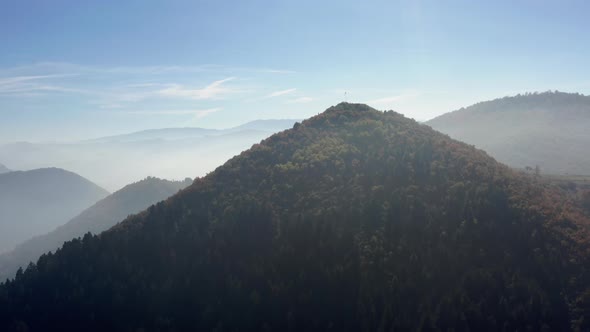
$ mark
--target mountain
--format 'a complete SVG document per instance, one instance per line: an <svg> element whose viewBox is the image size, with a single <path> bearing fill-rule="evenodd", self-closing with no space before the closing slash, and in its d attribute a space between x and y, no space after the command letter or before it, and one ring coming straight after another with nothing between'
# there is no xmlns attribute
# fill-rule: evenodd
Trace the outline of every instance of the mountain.
<svg viewBox="0 0 590 332"><path fill-rule="evenodd" d="M56 253L46 255L0 287L0 329L112 331L248 331L253 330L298 331L324 330L345 331L367 330L554 331L586 330L590 327L589 219L560 194L559 188L541 182L536 176L519 173L495 161L485 153L393 112L379 112L365 105L343 103L257 144L169 199L123 221L104 233L68 242Z"/></svg>
<svg viewBox="0 0 590 332"><path fill-rule="evenodd" d="M242 151L274 133L293 126L296 120L258 120L238 127L221 130L197 128L171 128L147 130L127 134L66 143L29 143L23 142L0 145L0 160L10 160L12 167L19 169L28 169L52 166L64 168L91 179L101 186L113 192L130 183L138 181L148 176L171 179L183 179L188 177L203 176Z"/></svg>
<svg viewBox="0 0 590 332"><path fill-rule="evenodd" d="M222 135L234 132L247 131L259 131L273 133L290 128L299 120L287 119L265 119L261 120L256 120L234 127L227 129L210 129L190 127L180 128L172 128L152 129L126 134L105 137L84 141L89 143L106 142L130 142L147 141L162 140L166 141L182 139L199 138Z"/></svg>
<svg viewBox="0 0 590 332"><path fill-rule="evenodd" d="M113 136L105 137L84 141L88 143L126 143L143 141L164 140L171 140L193 138L198 138L221 134L222 131L213 129L195 128L165 128L161 129L153 129Z"/></svg>
<svg viewBox="0 0 590 332"><path fill-rule="evenodd" d="M0 164L0 174L7 173L11 171L7 168L7 167L2 164Z"/></svg>
<svg viewBox="0 0 590 332"><path fill-rule="evenodd" d="M538 165L543 173L590 175L590 154L586 153L590 140L588 129L590 125L590 96L557 92L547 92L513 96L484 102L443 115L426 122L433 128L460 140L485 150L500 161L516 168L534 167Z"/></svg>
<svg viewBox="0 0 590 332"><path fill-rule="evenodd" d="M212 129L188 127L182 128L174 128L152 129L131 133L88 140L85 142L133 142L149 140L173 140L222 135L233 132L237 132L245 130L250 130L261 131L273 133L290 128L299 120L287 119L265 119L263 120L256 120L234 127L227 129Z"/></svg>
<svg viewBox="0 0 590 332"><path fill-rule="evenodd" d="M239 130L255 130L266 131L275 133L283 130L291 128L295 122L301 121L302 120L284 119L271 119L267 120L258 120L252 121L234 128L228 130L238 131Z"/></svg>
<svg viewBox="0 0 590 332"><path fill-rule="evenodd" d="M191 184L192 180L188 179L184 181L169 181L151 177L135 183L131 184L99 201L65 224L46 234L37 236L18 245L14 250L0 255L0 280L13 277L19 267L26 267L29 262L34 261L44 253L58 249L64 242L82 236L86 233L98 234L108 229L126 217L146 209L151 205L165 199Z"/></svg>
<svg viewBox="0 0 590 332"><path fill-rule="evenodd" d="M108 195L108 192L82 177L74 173L56 168L46 168L27 171L17 171L0 174L0 252L11 249L17 244L36 235L45 233L62 224L93 204Z"/></svg>

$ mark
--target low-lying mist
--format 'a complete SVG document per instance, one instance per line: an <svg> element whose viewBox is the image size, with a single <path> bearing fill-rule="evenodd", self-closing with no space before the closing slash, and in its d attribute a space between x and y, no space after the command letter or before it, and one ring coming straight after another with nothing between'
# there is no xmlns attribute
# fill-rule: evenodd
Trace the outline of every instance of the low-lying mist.
<svg viewBox="0 0 590 332"><path fill-rule="evenodd" d="M48 143L16 143L0 146L0 160L13 169L25 170L46 167L58 167L74 172L113 192L130 183L138 181L148 176L154 176L165 179L178 180L203 176L237 154L274 133L292 126L295 120L277 120L275 121L259 121L228 130L178 129L164 129L64 144Z"/></svg>

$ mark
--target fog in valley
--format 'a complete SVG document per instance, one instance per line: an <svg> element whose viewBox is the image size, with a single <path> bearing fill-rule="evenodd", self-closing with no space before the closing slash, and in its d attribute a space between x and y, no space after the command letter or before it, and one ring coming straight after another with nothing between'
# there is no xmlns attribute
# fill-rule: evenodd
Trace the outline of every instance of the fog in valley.
<svg viewBox="0 0 590 332"><path fill-rule="evenodd" d="M59 167L74 172L113 192L130 183L135 182L150 176L173 180L198 177L212 171L232 157L276 132L292 127L296 120L261 120L224 130L217 130L193 128L179 128L150 130L122 135L59 144L55 143L34 143L22 142L0 145L0 160L16 170L26 170L47 167Z"/></svg>

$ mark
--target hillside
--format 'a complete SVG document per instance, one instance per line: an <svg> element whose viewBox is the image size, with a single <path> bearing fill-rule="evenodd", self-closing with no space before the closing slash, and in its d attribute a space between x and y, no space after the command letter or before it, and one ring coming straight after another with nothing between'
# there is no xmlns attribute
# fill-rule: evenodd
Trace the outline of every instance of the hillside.
<svg viewBox="0 0 590 332"><path fill-rule="evenodd" d="M54 254L46 255L0 288L0 329L115 331L248 331L263 330L286 331L426 330L493 331L565 331L589 328L590 300L588 246L590 220L561 196L559 190L531 176L514 172L482 152L391 111L383 113L364 105L343 103L257 144L174 196L128 219L98 236L87 235L82 239L69 242Z"/></svg>
<svg viewBox="0 0 590 332"><path fill-rule="evenodd" d="M153 178L147 178L139 182L128 185L122 189L108 196L87 209L65 224L46 234L37 236L18 245L14 250L0 255L0 280L13 277L19 267L26 267L29 262L36 261L41 254L58 249L64 242L82 236L86 233L98 234L108 229L129 215L137 213L160 201L165 199L191 184L192 180L188 179L184 181L170 181Z"/></svg>
<svg viewBox="0 0 590 332"><path fill-rule="evenodd" d="M12 249L15 245L36 235L45 233L62 224L109 194L106 191L79 175L58 168L47 168L28 171L17 171L6 173L0 175L0 252Z"/></svg>
<svg viewBox="0 0 590 332"><path fill-rule="evenodd" d="M440 116L426 123L433 128L449 135L453 138L466 142L484 150L500 161L516 168L534 167L538 165L543 173L590 175L590 155L587 151L590 140L588 129L590 125L590 96L557 92L546 92L508 97L480 103Z"/></svg>

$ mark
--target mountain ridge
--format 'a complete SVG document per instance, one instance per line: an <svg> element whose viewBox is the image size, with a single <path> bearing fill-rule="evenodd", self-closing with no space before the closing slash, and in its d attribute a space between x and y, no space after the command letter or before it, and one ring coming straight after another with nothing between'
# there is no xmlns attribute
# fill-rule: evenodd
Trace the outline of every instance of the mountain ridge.
<svg viewBox="0 0 590 332"><path fill-rule="evenodd" d="M58 168L44 168L27 171L13 171L8 173L0 174L0 251L8 250L14 245L34 235L41 234L60 224L79 213L90 205L106 196L108 192L80 175Z"/></svg>
<svg viewBox="0 0 590 332"><path fill-rule="evenodd" d="M590 157L584 152L590 141L586 128L590 125L590 96L575 93L545 92L506 97L480 103L445 114L426 122L426 124L454 138L476 146L485 150L502 162L516 168L534 167L538 165L544 173L590 175Z"/></svg>
<svg viewBox="0 0 590 332"><path fill-rule="evenodd" d="M33 330L51 327L99 330L159 329L164 330L327 330L455 329L462 330L571 330L589 327L583 318L589 307L588 272L588 218L562 199L554 189L516 172L482 152L394 112L380 112L363 105L343 103L260 142L170 198L122 222L102 234L68 242L56 254L42 256L39 261L0 288L0 326L24 326Z"/></svg>
<svg viewBox="0 0 590 332"><path fill-rule="evenodd" d="M99 142L104 142L116 140L125 141L134 141L148 139L181 139L208 136L216 136L243 130L254 130L274 132L284 129L290 128L294 123L301 120L289 119L257 119L237 126L224 129L218 129L194 127L178 127L158 128L142 130L123 134L101 137L81 141L86 143Z"/></svg>
<svg viewBox="0 0 590 332"><path fill-rule="evenodd" d="M150 177L127 186L97 202L64 224L46 234L36 236L17 245L12 251L0 254L0 280L13 277L19 267L25 268L30 261L34 261L44 253L58 249L64 242L80 237L87 233L97 234L111 227L128 216L139 212L168 197L192 183L190 179L183 181L171 181Z"/></svg>
<svg viewBox="0 0 590 332"><path fill-rule="evenodd" d="M248 128L216 130L197 128L151 130L78 142L60 143L21 143L0 145L0 160L11 160L11 166L17 169L29 169L47 165L62 167L86 176L110 191L115 191L130 183L138 181L148 176L155 176L168 179L181 179L205 175L230 158L277 131L292 127L291 120L273 120L269 122L256 122L248 124Z"/></svg>

